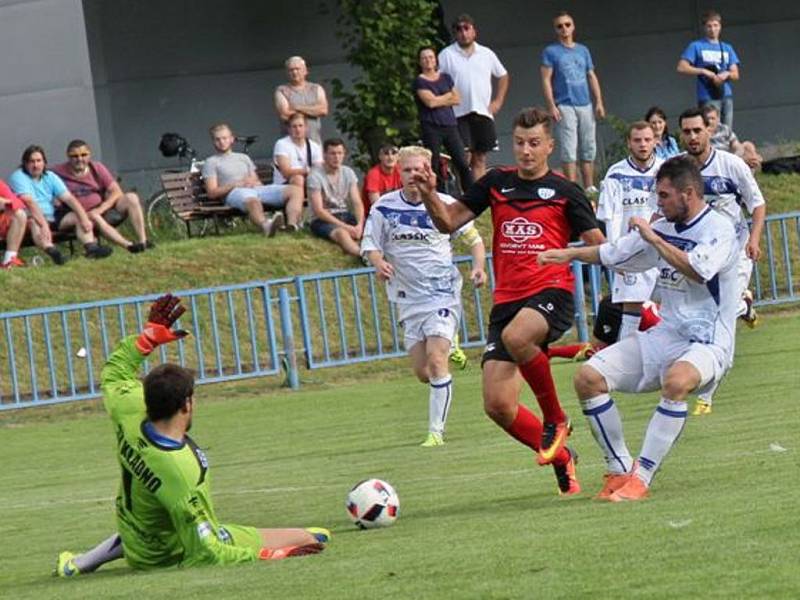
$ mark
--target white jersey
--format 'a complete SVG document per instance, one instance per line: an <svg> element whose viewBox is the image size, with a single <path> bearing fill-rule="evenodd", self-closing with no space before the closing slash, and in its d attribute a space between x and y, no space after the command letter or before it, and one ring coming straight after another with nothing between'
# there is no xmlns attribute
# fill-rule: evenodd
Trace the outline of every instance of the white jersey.
<svg viewBox="0 0 800 600"><path fill-rule="evenodd" d="M739 301L737 274L739 248L733 226L727 219L707 207L688 224L671 223L662 218L651 226L665 241L687 253L690 265L705 282L699 283L683 275L662 258L653 246L642 239L638 232L631 232L613 243L605 243L599 248L601 263L616 270L643 271L658 266L656 292L661 298L660 314L663 320L655 328L666 328L676 337L689 342L706 344L720 357L727 368L732 363L737 305Z"/></svg>
<svg viewBox="0 0 800 600"><path fill-rule="evenodd" d="M654 155L649 166L643 169L634 163L630 157L616 163L610 167L602 181L596 216L606 223L606 237L609 242L614 242L628 232L628 221L634 216L649 220L652 214L657 212L657 196L655 192L655 179L657 172L663 161Z"/></svg>
<svg viewBox="0 0 800 600"><path fill-rule="evenodd" d="M441 233L434 225L424 205L410 203L400 189L383 195L372 207L365 226L361 249L362 257L369 251L378 250L394 268L395 274L387 283L387 292L390 300L399 304L444 304L461 303L462 276L453 261L451 240L456 238L472 226L471 221L452 234ZM454 203L455 199L439 192L439 197L446 203Z"/></svg>
<svg viewBox="0 0 800 600"><path fill-rule="evenodd" d="M748 214L752 214L755 208L766 203L748 165L739 157L731 153L712 149L711 153L700 169L704 184L704 198L712 208L729 219L734 225L740 245L744 246L749 236L749 230L742 207L746 207Z"/></svg>
<svg viewBox="0 0 800 600"><path fill-rule="evenodd" d="M597 218L605 222L606 237L609 242L616 241L628 232L628 223L632 217L640 217L649 221L652 215L657 212L656 174L663 161L654 155L647 167L641 168L629 157L611 166L602 182L597 211ZM620 272L613 278L612 295L612 302L643 302L650 299L657 276L657 268L643 273Z"/></svg>

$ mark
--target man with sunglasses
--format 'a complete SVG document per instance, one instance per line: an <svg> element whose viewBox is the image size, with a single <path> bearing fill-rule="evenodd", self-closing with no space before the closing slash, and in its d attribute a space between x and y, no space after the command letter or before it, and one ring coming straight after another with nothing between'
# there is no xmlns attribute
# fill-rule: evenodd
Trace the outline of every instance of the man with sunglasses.
<svg viewBox="0 0 800 600"><path fill-rule="evenodd" d="M66 151L67 161L51 168L64 182L67 188L78 201L93 223L97 233L132 253L139 253L154 245L147 240L144 217L139 196L134 192L124 192L114 176L107 167L100 162L92 159L92 152L88 143L78 138L69 142ZM129 218L138 241L130 241L115 228Z"/></svg>
<svg viewBox="0 0 800 600"><path fill-rule="evenodd" d="M595 119L603 119L606 115L600 86L588 48L574 41L575 21L568 12L561 12L552 20L558 40L544 48L540 70L543 91L548 110L556 124L556 134L564 174L572 181L577 181L578 176L576 164L579 160L583 185L588 193L597 193L594 183L594 161L596 156ZM594 111L592 107L592 95L594 99Z"/></svg>
<svg viewBox="0 0 800 600"><path fill-rule="evenodd" d="M462 14L452 23L456 41L442 50L438 57L440 72L449 74L461 100L458 105L453 106L461 137L470 152L470 165L476 181L485 174L487 154L497 146L497 136L493 119L503 105L509 87L509 76L505 68L492 50L476 42L477 32L473 18L467 14ZM492 80L496 81L496 96L492 99Z"/></svg>

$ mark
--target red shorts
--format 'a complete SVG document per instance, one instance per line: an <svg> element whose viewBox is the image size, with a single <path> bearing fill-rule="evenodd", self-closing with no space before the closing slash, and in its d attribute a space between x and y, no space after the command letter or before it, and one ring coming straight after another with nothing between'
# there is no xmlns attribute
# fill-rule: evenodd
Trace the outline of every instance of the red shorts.
<svg viewBox="0 0 800 600"><path fill-rule="evenodd" d="M4 240L6 236L13 220L13 213L3 210L5 211L0 212L0 238Z"/></svg>

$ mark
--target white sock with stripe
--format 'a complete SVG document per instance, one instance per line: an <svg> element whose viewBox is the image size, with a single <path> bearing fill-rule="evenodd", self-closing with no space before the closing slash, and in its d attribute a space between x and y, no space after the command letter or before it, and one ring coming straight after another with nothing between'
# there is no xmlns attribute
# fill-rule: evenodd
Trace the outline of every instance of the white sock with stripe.
<svg viewBox="0 0 800 600"><path fill-rule="evenodd" d="M452 397L452 378L449 374L444 377L438 378L431 378L429 381L430 386L429 399L429 431L435 433L442 435L444 433L445 425Z"/></svg>
<svg viewBox="0 0 800 600"><path fill-rule="evenodd" d="M628 473L632 467L633 459L625 442L622 423L618 410L613 400L607 392L586 400L581 400L582 411L586 417L593 435L598 444L604 452L608 473Z"/></svg>
<svg viewBox="0 0 800 600"><path fill-rule="evenodd" d="M639 459L639 464L636 474L649 486L655 474L682 431L687 417L687 401L673 401L662 397L650 421L646 431Z"/></svg>

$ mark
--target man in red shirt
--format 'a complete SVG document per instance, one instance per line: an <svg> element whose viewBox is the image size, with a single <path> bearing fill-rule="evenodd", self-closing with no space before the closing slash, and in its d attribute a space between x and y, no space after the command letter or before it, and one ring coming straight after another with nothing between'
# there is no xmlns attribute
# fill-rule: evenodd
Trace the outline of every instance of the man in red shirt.
<svg viewBox="0 0 800 600"><path fill-rule="evenodd" d="M13 192L4 181L0 179L0 239L5 239L5 250L0 268L7 269L24 266L24 262L17 256L24 236L27 224L27 216L24 209L25 205Z"/></svg>
<svg viewBox="0 0 800 600"><path fill-rule="evenodd" d="M92 159L91 147L84 140L73 140L68 144L66 152L68 161L54 166L50 169L60 176L71 193L79 201L96 228L97 232L111 241L133 253L141 252L153 246L147 239L142 208L138 195L133 192L125 193L109 170L100 162ZM128 217L139 241L133 242L127 239L116 228Z"/></svg>
<svg viewBox="0 0 800 600"><path fill-rule="evenodd" d="M595 245L604 241L590 204L580 187L549 170L548 159L554 148L550 116L541 108L526 108L513 121L513 145L516 167L493 169L473 185L459 202L447 205L436 194L436 178L432 171L418 177L423 199L434 222L441 231L453 231L490 207L493 221L493 264L496 282L487 343L483 358L483 396L485 412L511 436L538 453L537 463L553 465L561 495L571 495L581 491L575 473L575 454L564 444L572 428L559 403L546 352L547 345L556 340L572 325L574 277L568 264L555 269L537 264L537 255L546 249L566 247L572 237L580 237L586 244ZM534 393L543 413L542 421L520 402L519 371Z"/></svg>
<svg viewBox="0 0 800 600"><path fill-rule="evenodd" d="M382 145L379 150L379 162L367 171L365 176L362 196L365 218L368 214L370 208L381 196L390 191L400 189L402 185L398 163L398 149L395 145L387 143Z"/></svg>

